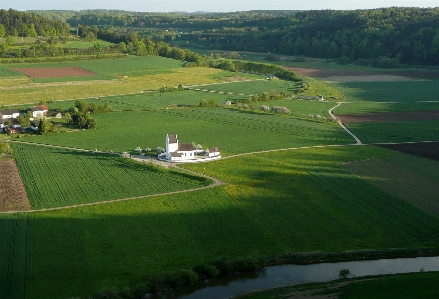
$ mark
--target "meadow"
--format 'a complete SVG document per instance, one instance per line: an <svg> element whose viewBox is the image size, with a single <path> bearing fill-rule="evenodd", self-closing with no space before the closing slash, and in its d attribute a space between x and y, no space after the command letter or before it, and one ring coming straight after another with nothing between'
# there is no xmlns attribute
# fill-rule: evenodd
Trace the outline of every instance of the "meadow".
<svg viewBox="0 0 439 299"><path fill-rule="evenodd" d="M304 146L354 143L349 135L334 122L265 113L225 108L198 108L194 109L183 108L143 111L127 111L93 115L99 125L96 130L79 131L54 134L43 136L35 135L28 137L21 137L19 140L93 150L96 149L108 152L112 150L116 152L131 151L137 147L148 148L164 147L166 134L178 134L180 142L193 142L208 147L216 146L220 148L223 155L227 155L264 150ZM296 101L298 108L312 102ZM321 103L325 110L328 105Z"/></svg>
<svg viewBox="0 0 439 299"><path fill-rule="evenodd" d="M132 162L115 156L96 153L82 152L48 147L14 143L13 147L14 153L32 209L39 209L73 205L156 194L195 188L204 186L206 182L202 179L186 177L173 170L165 171L145 164Z"/></svg>
<svg viewBox="0 0 439 299"><path fill-rule="evenodd" d="M229 183L228 185L187 193L63 210L28 214L27 224L28 230L27 249L33 253L22 257L29 268L25 277L27 298L37 298L51 286L51 291L46 298L65 298L90 294L106 288L132 286L142 282L147 274L175 269L191 269L195 264L210 263L223 256L231 260L249 256L269 256L284 252L335 251L363 249L433 247L431 236L438 234L439 219L370 184L340 167L341 163L364 159L393 156L392 151L362 146L305 149L249 155L227 159L207 164L189 165L185 167L215 176ZM3 229L8 237L13 215L0 215Z"/></svg>

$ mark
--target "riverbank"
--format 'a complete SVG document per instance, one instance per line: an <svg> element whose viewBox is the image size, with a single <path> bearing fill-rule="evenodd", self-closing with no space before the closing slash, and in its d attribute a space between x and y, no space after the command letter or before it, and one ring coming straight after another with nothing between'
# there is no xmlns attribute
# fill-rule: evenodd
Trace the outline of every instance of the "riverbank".
<svg viewBox="0 0 439 299"><path fill-rule="evenodd" d="M419 273L384 275L359 277L344 279L338 279L333 281L322 283L309 283L272 289L244 294L232 297L234 299L279 299L285 298L298 299L302 298L329 299L343 298L346 299L378 298L393 299L407 298L414 299L437 298L439 291L439 272L419 272Z"/></svg>

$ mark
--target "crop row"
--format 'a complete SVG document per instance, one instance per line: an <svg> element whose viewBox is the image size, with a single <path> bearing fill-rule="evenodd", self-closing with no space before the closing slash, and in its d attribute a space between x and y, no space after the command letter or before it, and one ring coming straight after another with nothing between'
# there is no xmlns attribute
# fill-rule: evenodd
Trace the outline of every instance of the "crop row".
<svg viewBox="0 0 439 299"><path fill-rule="evenodd" d="M70 205L153 194L193 188L200 185L197 181L173 174L157 172L145 167L138 167L123 163L116 158L90 153L82 153L44 147L18 144L13 144L16 152L17 164L20 170L33 209Z"/></svg>

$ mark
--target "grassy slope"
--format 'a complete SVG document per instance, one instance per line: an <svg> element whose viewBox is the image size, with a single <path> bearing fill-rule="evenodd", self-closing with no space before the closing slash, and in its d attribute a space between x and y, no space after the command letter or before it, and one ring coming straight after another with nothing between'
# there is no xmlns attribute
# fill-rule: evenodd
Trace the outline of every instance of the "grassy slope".
<svg viewBox="0 0 439 299"><path fill-rule="evenodd" d="M343 250L435 246L428 236L438 233L439 220L351 175L338 166L341 162L392 155L390 151L367 147L340 147L334 148L308 149L275 153L245 156L202 165L188 165L186 167L214 175L231 183L227 186L190 193L66 210L47 212L29 215L31 259L31 273L27 281L28 298L38 298L50 288L53 299L87 294L112 286L134 285L142 281L147 273L182 268L190 268L196 264L208 263L222 256L232 259L251 255L266 256L288 251ZM7 226L8 218L1 216Z"/></svg>
<svg viewBox="0 0 439 299"><path fill-rule="evenodd" d="M371 298L382 299L397 299L404 298L417 299L436 298L439 291L439 272L431 273L420 273L385 276L375 278L371 277L362 279L350 280L348 284L335 282L302 285L285 287L264 291L236 297L234 298L249 299L291 298L296 293L306 292L306 298L321 298L322 294L330 296L331 294L343 299L367 299Z"/></svg>

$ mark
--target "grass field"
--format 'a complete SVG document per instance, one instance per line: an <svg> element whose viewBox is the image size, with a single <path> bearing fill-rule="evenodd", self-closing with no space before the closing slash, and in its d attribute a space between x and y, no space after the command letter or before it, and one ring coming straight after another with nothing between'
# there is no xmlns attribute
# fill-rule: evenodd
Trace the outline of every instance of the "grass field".
<svg viewBox="0 0 439 299"><path fill-rule="evenodd" d="M439 291L439 272L431 273L419 273L371 277L349 280L345 282L341 282L317 283L285 287L234 297L241 299L265 299L294 298L301 295L307 298L334 298L331 296L337 296L337 298L352 299L367 299L371 298L382 299L393 299L408 298L415 299L436 298Z"/></svg>
<svg viewBox="0 0 439 299"><path fill-rule="evenodd" d="M1 104L17 104L47 100L74 99L49 103L51 107L71 108L77 98L103 97L92 100L99 104L107 100L114 109L123 111L94 115L98 129L41 136L21 137L17 140L104 151L131 151L138 147L164 147L166 134L178 134L180 142L193 142L220 148L223 159L215 162L183 165L188 169L215 177L229 184L208 189L70 209L22 214L0 214L0 233L7 241L1 243L0 274L0 297L21 298L25 288L25 298L86 298L104 288L132 286L143 282L148 274L179 269L189 269L198 264L210 263L223 256L231 260L251 256L267 257L286 252L336 251L370 249L439 247L439 218L424 206L418 207L394 191L400 186L411 189L414 198L420 185L427 194L438 183L437 164L373 146L350 146L354 141L337 123L323 120L335 103L293 99L254 103L257 109L261 104L286 107L291 110L291 115L278 115L230 107L202 108L170 108L172 104L197 105L203 99L223 104L228 99L246 99L252 93L290 91L296 85L282 81L259 81L219 84L212 84L226 81L228 76L247 76L206 68L180 68L180 62L156 57L130 57L123 59L38 65L42 67L78 65L95 72L104 80L76 81L71 78L28 83L13 72L0 68ZM191 176L162 170L158 172L102 154L13 143L15 157L34 209L138 196L199 187L206 183ZM362 112L435 110L438 104L419 102L433 100L439 88L438 81L370 82L328 84L319 80L311 80L310 92L345 95L348 102L335 111L341 114ZM364 143L397 141L438 140L438 121L347 124ZM164 85L171 87L179 84L196 85L216 92L190 91L163 93L140 91L156 90ZM376 176L391 189L376 185L370 176ZM420 184L405 184L412 177ZM310 114L321 115L322 119L309 118ZM254 151L283 150L254 154ZM347 169L352 164L362 169ZM324 146L313 148L299 148L307 146Z"/></svg>
<svg viewBox="0 0 439 299"><path fill-rule="evenodd" d="M27 248L33 254L25 256L31 275L26 276L26 298L39 298L51 286L51 291L46 298L68 298L74 296L85 296L104 288L130 286L140 283L148 273L178 269L188 269L199 263L209 263L222 256L232 259L248 256L268 256L290 251L332 251L364 249L436 246L438 242L430 237L439 233L439 219L428 214L347 172L339 165L344 162L372 158L392 156L393 152L377 148L352 146L328 148L306 149L244 156L201 165L187 165L186 167L215 176L230 183L225 186L188 193L64 210L28 214L29 238ZM13 219L12 215L0 215L2 230L7 232Z"/></svg>
<svg viewBox="0 0 439 299"><path fill-rule="evenodd" d="M139 146L153 148L159 146L164 147L166 134L178 134L181 142L194 142L205 147L216 146L220 148L223 155L274 149L304 146L354 143L349 135L334 122L326 122L308 119L300 119L295 117L223 108L199 108L195 109L172 109L160 111L139 111L98 114L94 115L99 129L41 136L22 137L20 140L94 150L98 149L104 151L130 151ZM297 106L306 105L307 101L297 101Z"/></svg>
<svg viewBox="0 0 439 299"><path fill-rule="evenodd" d="M204 185L204 181L187 178L174 171L161 171L157 168L102 154L86 152L81 152L38 146L13 143L13 148L19 170L24 182L32 209L38 209L72 205L155 194L200 187Z"/></svg>
<svg viewBox="0 0 439 299"><path fill-rule="evenodd" d="M412 81L378 82L358 82L336 83L327 84L344 93L347 101L362 101L385 102L406 102L429 101L437 101L437 97L433 96L439 92L439 81L429 80L414 80Z"/></svg>
<svg viewBox="0 0 439 299"><path fill-rule="evenodd" d="M434 215L439 216L439 203L436 201L439 196L439 176L436 171L439 167L439 162L420 158L404 154L392 156L390 159L379 159L346 164L345 167L348 171L360 176L376 186L393 194L417 206Z"/></svg>
<svg viewBox="0 0 439 299"><path fill-rule="evenodd" d="M362 101L360 102L348 102L335 109L334 113L339 115L346 114L362 113L385 112L401 112L424 111L435 111L439 110L439 102L376 102L372 102Z"/></svg>
<svg viewBox="0 0 439 299"><path fill-rule="evenodd" d="M438 129L439 121L427 120L422 121L385 122L367 123L356 123L346 124L349 129L364 143L395 143L404 142L427 141L435 141L439 140L439 131Z"/></svg>

